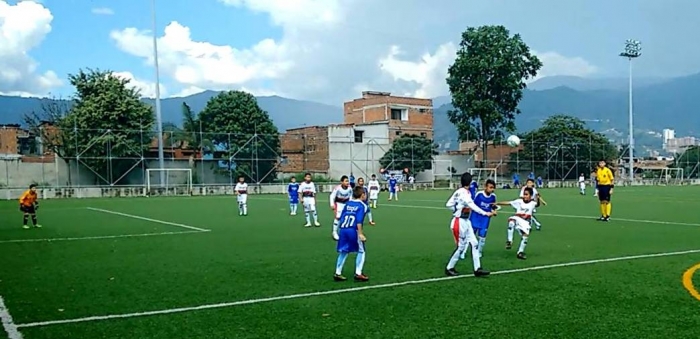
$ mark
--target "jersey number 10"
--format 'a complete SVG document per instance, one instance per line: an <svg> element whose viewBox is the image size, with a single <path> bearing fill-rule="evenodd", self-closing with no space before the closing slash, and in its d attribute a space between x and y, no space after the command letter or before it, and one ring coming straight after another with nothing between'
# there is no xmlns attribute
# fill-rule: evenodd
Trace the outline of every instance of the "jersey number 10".
<svg viewBox="0 0 700 339"><path fill-rule="evenodd" d="M355 224L355 216L351 215L346 215L342 222L340 226L340 228L349 228L354 226Z"/></svg>

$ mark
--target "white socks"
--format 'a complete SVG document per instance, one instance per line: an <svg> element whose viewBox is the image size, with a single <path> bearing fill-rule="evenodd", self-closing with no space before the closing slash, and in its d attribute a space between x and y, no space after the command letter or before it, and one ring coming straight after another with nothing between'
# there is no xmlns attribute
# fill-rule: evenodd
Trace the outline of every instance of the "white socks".
<svg viewBox="0 0 700 339"><path fill-rule="evenodd" d="M365 253L363 252L358 252L356 258L356 263L355 274L358 275L362 275L363 268L365 260Z"/></svg>
<svg viewBox="0 0 700 339"><path fill-rule="evenodd" d="M355 275L362 275L365 259L365 252L358 252L356 258ZM349 253L341 252L338 256L336 266L335 275L342 275L342 270Z"/></svg>
<svg viewBox="0 0 700 339"><path fill-rule="evenodd" d="M514 221L509 221L507 231L507 241L512 243L514 234L515 223Z"/></svg>
<svg viewBox="0 0 700 339"><path fill-rule="evenodd" d="M460 258L464 258L463 254L466 252L466 248L462 248L458 247L452 255L446 267L447 271L448 270L454 269L456 265ZM475 271L481 267L479 250L477 246L471 245L467 245L471 247L474 271Z"/></svg>
<svg viewBox="0 0 700 339"><path fill-rule="evenodd" d="M480 256L481 257L483 253L483 249L485 245L486 239L485 237L480 237L478 241L478 248Z"/></svg>
<svg viewBox="0 0 700 339"><path fill-rule="evenodd" d="M519 246L518 253L524 253L525 249L527 245L528 240L528 236L524 235L523 235L521 239L520 245Z"/></svg>

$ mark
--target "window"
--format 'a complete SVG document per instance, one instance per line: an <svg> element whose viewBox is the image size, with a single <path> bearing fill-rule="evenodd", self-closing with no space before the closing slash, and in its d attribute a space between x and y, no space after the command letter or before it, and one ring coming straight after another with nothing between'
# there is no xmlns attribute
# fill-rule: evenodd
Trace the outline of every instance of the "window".
<svg viewBox="0 0 700 339"><path fill-rule="evenodd" d="M391 108L391 120L401 120L402 116L402 110L400 109Z"/></svg>
<svg viewBox="0 0 700 339"><path fill-rule="evenodd" d="M362 143L363 141L363 137L364 131L359 130L355 130L354 133L354 142L357 143Z"/></svg>
<svg viewBox="0 0 700 339"><path fill-rule="evenodd" d="M399 136L403 133L400 131L401 130L395 132L396 137L397 136Z"/></svg>
<svg viewBox="0 0 700 339"><path fill-rule="evenodd" d="M422 137L426 137L427 139L427 133L425 132L421 132L420 135Z"/></svg>
<svg viewBox="0 0 700 339"><path fill-rule="evenodd" d="M312 153L316 151L316 145L306 145L306 152L308 153Z"/></svg>
<svg viewBox="0 0 700 339"><path fill-rule="evenodd" d="M426 113L428 110L424 108L420 108L419 111L421 113Z"/></svg>

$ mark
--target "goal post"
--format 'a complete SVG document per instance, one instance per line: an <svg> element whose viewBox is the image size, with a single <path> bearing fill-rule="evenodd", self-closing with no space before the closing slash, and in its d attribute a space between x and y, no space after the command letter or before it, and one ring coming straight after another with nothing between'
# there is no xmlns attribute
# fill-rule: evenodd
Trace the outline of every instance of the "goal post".
<svg viewBox="0 0 700 339"><path fill-rule="evenodd" d="M468 168L468 172L472 174L474 180L481 186L483 186L485 181L489 179L494 180L498 185L497 174L497 168Z"/></svg>
<svg viewBox="0 0 700 339"><path fill-rule="evenodd" d="M680 185L683 181L684 177L684 173L683 168L665 168L661 170L659 178L659 183L665 185Z"/></svg>
<svg viewBox="0 0 700 339"><path fill-rule="evenodd" d="M193 178L191 169L169 168L158 168L154 169L146 169L146 196L159 195L191 195L193 188ZM164 182L160 182L162 172L163 174Z"/></svg>

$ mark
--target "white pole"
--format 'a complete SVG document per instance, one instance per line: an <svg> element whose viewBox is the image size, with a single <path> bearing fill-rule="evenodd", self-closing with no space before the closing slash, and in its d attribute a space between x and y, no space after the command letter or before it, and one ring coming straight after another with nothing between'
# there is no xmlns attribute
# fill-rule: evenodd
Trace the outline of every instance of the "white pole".
<svg viewBox="0 0 700 339"><path fill-rule="evenodd" d="M155 72L155 105L157 125L158 149L158 154L159 166L162 170L164 167L163 135L162 117L161 113L160 82L159 63L158 59L157 36L156 7L156 0L151 0L152 6L152 16L153 52ZM163 185L165 178L165 172L161 170L160 173L160 185Z"/></svg>
<svg viewBox="0 0 700 339"><path fill-rule="evenodd" d="M635 144L633 130L634 126L633 115L633 86L632 59L630 56L629 61L629 171L630 185L634 180L634 163L633 159L634 153L634 148Z"/></svg>

